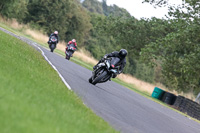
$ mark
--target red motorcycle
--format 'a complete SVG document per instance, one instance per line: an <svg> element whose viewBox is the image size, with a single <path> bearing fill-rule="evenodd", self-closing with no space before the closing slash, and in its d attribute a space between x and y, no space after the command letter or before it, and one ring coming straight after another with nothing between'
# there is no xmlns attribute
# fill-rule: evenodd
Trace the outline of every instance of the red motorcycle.
<svg viewBox="0 0 200 133"><path fill-rule="evenodd" d="M65 53L66 55L66 59L69 60L70 60L70 56L71 58L73 54L76 50L77 49L74 44L70 44L66 49Z"/></svg>

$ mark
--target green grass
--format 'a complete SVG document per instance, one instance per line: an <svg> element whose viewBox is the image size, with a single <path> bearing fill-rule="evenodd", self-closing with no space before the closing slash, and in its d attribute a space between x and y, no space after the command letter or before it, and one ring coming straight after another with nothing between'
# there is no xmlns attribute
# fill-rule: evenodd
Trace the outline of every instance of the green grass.
<svg viewBox="0 0 200 133"><path fill-rule="evenodd" d="M134 86L134 85L126 83L123 81L117 78L115 79L113 79L111 80L127 88L132 90L141 95L153 101L158 103L175 111L196 121L199 123L200 123L200 121L197 120L177 110L171 107L159 100L151 97L151 96L152 95L147 92L141 91ZM16 34L27 37L28 38L31 40L36 42L42 46L48 48L47 44L45 44L41 43L36 40L35 40L30 36L25 35L27 34L22 34L24 33L20 30L18 30L11 28L5 24L1 23L0 22L0 26ZM71 61L84 67L90 70L92 70L93 66L94 65L86 63L80 59L76 57L74 57L70 59ZM63 56L65 56L64 52L61 51L57 49L56 48L55 52Z"/></svg>
<svg viewBox="0 0 200 133"><path fill-rule="evenodd" d="M44 59L39 52L30 46L23 42L1 31L0 32L0 67L1 65L0 74L0 124L0 132L3 133L59 133L88 133L117 132L107 123L99 117L94 114L91 110L84 106L82 102L72 91L68 90L64 84L60 79L58 75Z"/></svg>

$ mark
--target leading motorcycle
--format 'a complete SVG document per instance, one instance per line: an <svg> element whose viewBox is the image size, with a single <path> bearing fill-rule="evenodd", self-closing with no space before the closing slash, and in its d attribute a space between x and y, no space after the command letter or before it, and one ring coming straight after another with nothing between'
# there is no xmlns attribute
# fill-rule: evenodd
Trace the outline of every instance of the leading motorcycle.
<svg viewBox="0 0 200 133"><path fill-rule="evenodd" d="M95 70L93 70L92 75L89 79L89 83L94 84L92 85L96 85L98 83L102 83L107 81L111 79L113 76L118 74L119 72L119 66L115 66L119 63L120 59L117 57L112 57L110 58L104 59L104 61L103 62L98 64Z"/></svg>
<svg viewBox="0 0 200 133"><path fill-rule="evenodd" d="M49 42L48 41L49 47L51 52L53 52L56 47L57 43L57 38L54 36L52 36Z"/></svg>

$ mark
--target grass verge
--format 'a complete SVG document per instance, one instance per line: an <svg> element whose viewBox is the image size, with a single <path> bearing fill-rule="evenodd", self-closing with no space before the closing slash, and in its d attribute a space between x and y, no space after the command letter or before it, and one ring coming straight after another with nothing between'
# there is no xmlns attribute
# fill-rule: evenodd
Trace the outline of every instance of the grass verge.
<svg viewBox="0 0 200 133"><path fill-rule="evenodd" d="M30 46L23 42L5 33L0 30L0 54L1 52L0 61L0 79L1 83L0 90L0 133L10 133L14 132L25 133L33 133L38 132L45 133L56 133L67 132L71 133L108 132L117 132L112 128L103 120L99 117L95 115L92 111L83 105L81 100L71 91L66 88L66 87L60 79L58 75L44 59L39 52Z"/></svg>

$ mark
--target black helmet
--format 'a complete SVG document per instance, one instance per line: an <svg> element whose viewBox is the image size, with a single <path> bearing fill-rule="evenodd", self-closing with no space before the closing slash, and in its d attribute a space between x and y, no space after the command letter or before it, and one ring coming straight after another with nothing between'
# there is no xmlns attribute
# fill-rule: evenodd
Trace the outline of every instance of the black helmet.
<svg viewBox="0 0 200 133"><path fill-rule="evenodd" d="M122 49L119 51L119 55L121 58L125 58L128 52L126 51L128 50Z"/></svg>

